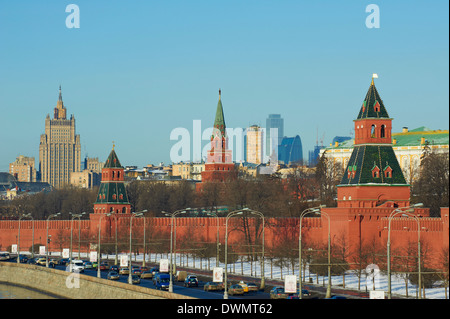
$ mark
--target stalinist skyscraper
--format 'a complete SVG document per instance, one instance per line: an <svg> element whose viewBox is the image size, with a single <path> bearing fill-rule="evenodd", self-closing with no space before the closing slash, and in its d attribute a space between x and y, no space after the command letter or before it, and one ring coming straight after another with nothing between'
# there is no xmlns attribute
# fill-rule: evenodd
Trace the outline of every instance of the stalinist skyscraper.
<svg viewBox="0 0 450 319"><path fill-rule="evenodd" d="M41 135L40 139L39 158L39 166L41 174L41 182L47 182L55 188L60 188L70 183L70 172L79 172L81 169L81 151L80 136L76 134L75 125L75 118L72 114L67 120L67 110L64 106L60 86L59 91L59 98L56 106L54 109L54 116L52 120L48 113L45 122L45 133Z"/></svg>

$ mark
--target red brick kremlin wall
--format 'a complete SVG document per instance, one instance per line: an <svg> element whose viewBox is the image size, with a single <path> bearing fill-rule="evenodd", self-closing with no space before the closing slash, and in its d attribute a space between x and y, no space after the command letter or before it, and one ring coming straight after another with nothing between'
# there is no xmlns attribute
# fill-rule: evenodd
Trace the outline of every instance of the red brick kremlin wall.
<svg viewBox="0 0 450 319"><path fill-rule="evenodd" d="M341 242L343 237L349 250L365 243L373 243L385 250L388 236L388 217L393 208L327 208L322 211L330 216L332 245ZM439 265L439 259L443 249L449 246L449 208L441 208L441 218L421 217L420 220L422 249L426 249L426 266ZM197 242L216 242L217 230L217 217L176 217L176 228L177 247L192 245ZM78 232L80 227L82 244L81 251L89 251L89 243L97 244L99 219L101 216L101 235L102 243L115 241L116 218L98 214L90 214L90 220L73 220L73 249L75 253L78 249ZM288 246L298 250L299 218L266 218L265 223L265 247L267 253ZM417 224L413 218L397 218L391 222L391 241L393 250L410 245L416 246L418 237ZM304 248L315 243L326 244L328 235L328 220L325 215L321 217L305 217L302 224L303 242ZM145 218L147 242L157 242L169 248L171 221L170 217L162 218ZM48 232L51 236L50 251L59 251L70 246L71 220L49 220L48 225ZM0 251L6 251L10 245L17 244L19 220L0 220ZM240 218L229 218L229 245L245 244ZM21 251L27 251L32 244L32 232L33 222L29 220L20 220L20 243ZM126 245L128 252L129 234L129 215L120 214L117 219L118 235ZM34 225L34 243L45 245L47 226L47 220L35 220ZM144 218L133 218L132 240L142 241ZM225 226L226 218L218 218L220 243L225 244ZM428 216L428 209L415 210L420 216ZM252 218L253 223L257 222L258 218Z"/></svg>

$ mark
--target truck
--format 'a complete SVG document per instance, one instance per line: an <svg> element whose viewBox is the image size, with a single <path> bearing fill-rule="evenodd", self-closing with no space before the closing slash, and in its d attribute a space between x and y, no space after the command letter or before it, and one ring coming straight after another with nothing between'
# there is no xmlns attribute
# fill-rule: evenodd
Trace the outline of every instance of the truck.
<svg viewBox="0 0 450 319"><path fill-rule="evenodd" d="M187 276L187 272L185 271L177 271L176 276L175 276L177 281L179 282L183 282L186 278Z"/></svg>

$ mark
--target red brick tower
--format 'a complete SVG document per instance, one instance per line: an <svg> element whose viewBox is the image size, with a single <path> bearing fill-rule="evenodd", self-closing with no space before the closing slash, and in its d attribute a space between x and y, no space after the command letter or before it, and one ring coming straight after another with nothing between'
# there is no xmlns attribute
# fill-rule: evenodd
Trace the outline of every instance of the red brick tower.
<svg viewBox="0 0 450 319"><path fill-rule="evenodd" d="M211 148L208 152L207 156L207 160L205 164L205 171L202 172L202 182L222 182L231 179L236 178L237 174L234 163L232 161L232 151L228 149L228 138L226 132L226 127L223 110L221 99L221 91L219 88L219 100L217 106L213 130L213 134L211 136ZM201 189L201 184L197 184L197 189Z"/></svg>
<svg viewBox="0 0 450 319"><path fill-rule="evenodd" d="M372 79L371 84L357 118L354 122L355 128L355 137L354 148L343 177L338 188L338 207L404 207L409 205L410 195L410 187L406 182L392 147L392 139L391 134L392 122L379 95Z"/></svg>
<svg viewBox="0 0 450 319"><path fill-rule="evenodd" d="M119 214L127 214L131 213L131 206L128 199L124 183L124 168L122 167L113 147L113 148L108 157L102 170L102 180L99 189L96 202L94 204L94 214L104 214L112 212Z"/></svg>

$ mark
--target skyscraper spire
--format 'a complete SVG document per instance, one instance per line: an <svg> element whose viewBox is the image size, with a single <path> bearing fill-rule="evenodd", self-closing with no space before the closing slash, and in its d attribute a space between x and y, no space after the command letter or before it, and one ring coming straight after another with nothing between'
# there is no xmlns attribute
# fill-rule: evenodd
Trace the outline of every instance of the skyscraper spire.
<svg viewBox="0 0 450 319"><path fill-rule="evenodd" d="M59 85L59 95L57 103L57 105L54 109L54 119L66 119L66 111L62 98L61 85Z"/></svg>
<svg viewBox="0 0 450 319"><path fill-rule="evenodd" d="M59 85L59 96L58 101L62 102L62 96L61 89L61 85Z"/></svg>

